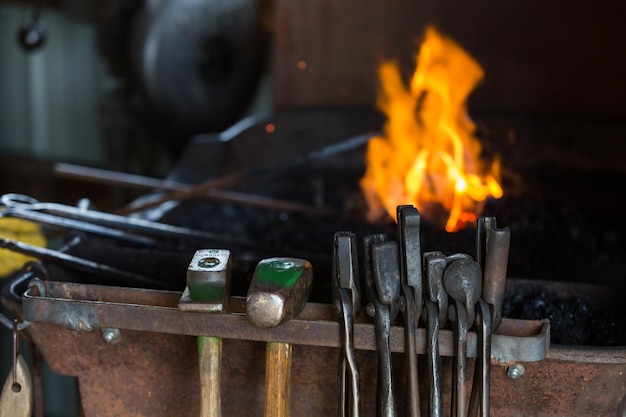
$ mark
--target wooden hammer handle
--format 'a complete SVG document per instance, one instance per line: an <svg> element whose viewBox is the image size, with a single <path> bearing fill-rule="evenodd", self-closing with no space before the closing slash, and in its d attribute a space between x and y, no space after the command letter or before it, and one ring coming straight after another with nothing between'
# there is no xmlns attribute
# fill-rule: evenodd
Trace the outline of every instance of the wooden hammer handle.
<svg viewBox="0 0 626 417"><path fill-rule="evenodd" d="M266 346L266 394L265 417L290 417L290 380L292 356L292 347L290 343L272 342L268 342Z"/></svg>
<svg viewBox="0 0 626 417"><path fill-rule="evenodd" d="M198 336L198 349L200 374L201 402L201 417L221 417L220 379L221 367L221 358L222 342L220 338L205 336Z"/></svg>

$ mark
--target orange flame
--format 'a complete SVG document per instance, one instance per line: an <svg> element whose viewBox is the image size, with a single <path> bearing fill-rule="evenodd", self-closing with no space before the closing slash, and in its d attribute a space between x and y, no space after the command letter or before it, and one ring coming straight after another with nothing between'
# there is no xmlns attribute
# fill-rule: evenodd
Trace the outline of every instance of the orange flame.
<svg viewBox="0 0 626 417"><path fill-rule="evenodd" d="M405 87L395 63L384 63L379 70L382 89L377 105L387 116L384 135L371 139L366 152L367 169L360 183L369 207L368 217L377 219L385 210L394 218L397 205L411 204L420 209L430 203L439 203L449 214L445 229L450 232L458 230L479 217L484 201L489 197L500 198L504 192L499 184L500 166L498 157L489 166L480 159L481 143L474 135L475 125L467 113L466 104L467 97L484 76L482 67L454 41L441 35L434 28L428 27L417 57L417 67L410 83L410 90Z"/></svg>

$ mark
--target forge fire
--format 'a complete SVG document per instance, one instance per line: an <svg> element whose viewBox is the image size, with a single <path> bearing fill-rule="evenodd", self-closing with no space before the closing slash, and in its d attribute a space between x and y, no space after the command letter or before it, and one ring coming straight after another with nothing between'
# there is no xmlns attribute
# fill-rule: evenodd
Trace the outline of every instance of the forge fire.
<svg viewBox="0 0 626 417"><path fill-rule="evenodd" d="M500 198L504 194L500 184L500 164L497 158L490 163L481 159L481 143L474 134L475 125L468 115L466 101L475 86L483 79L484 73L480 65L454 41L430 26L416 58L417 66L407 89L395 62L386 62L380 68L381 91L377 106L389 117L382 136L371 140L366 151L367 170L361 183L369 208L369 219L378 219L385 210L393 217L397 205L414 204L427 216L429 203L438 203L450 214L444 228L450 232L458 230L475 221L481 212L484 201L489 197Z"/></svg>
<svg viewBox="0 0 626 417"><path fill-rule="evenodd" d="M0 369L0 417L224 416L461 417L541 416L626 417L626 225L620 191L626 181L626 82L626 48L621 13L599 5L565 2L481 2L317 0L6 2L0 8L0 27L17 29L17 36L2 38L0 137Z"/></svg>

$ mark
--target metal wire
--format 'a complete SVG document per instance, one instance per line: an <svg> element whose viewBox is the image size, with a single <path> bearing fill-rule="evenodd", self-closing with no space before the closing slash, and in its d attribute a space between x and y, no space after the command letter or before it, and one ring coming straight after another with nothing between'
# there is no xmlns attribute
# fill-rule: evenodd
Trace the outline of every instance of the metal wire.
<svg viewBox="0 0 626 417"><path fill-rule="evenodd" d="M15 323L14 325L15 320L10 319L5 315L1 313L0 314L0 323L2 324L10 330L14 329ZM26 321L19 321L16 325L18 331L24 330L26 328L30 325L30 322Z"/></svg>

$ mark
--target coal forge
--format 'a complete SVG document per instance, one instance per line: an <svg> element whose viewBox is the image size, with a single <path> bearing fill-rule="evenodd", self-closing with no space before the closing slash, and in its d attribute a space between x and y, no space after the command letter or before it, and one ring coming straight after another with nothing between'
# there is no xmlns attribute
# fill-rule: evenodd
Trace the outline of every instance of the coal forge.
<svg viewBox="0 0 626 417"><path fill-rule="evenodd" d="M622 254L625 248L624 229L614 195L625 175L619 172L583 172L570 165L546 163L542 166L524 167L515 157L525 152L524 147L496 141L494 131L485 135L485 149L505 149L504 198L486 201L483 215L497 217L498 225L511 228L511 244L507 276L537 283L519 292L509 290L504 312L506 317L530 319L550 318L553 326L553 342L558 344L626 346L624 312L619 303L609 297L592 296L588 291L554 291L546 282L555 282L560 286L576 288L580 284L598 286L611 293L623 292L626 268ZM364 171L363 161L364 145L337 154L287 165L274 164L274 168L249 171L258 174L238 180L234 190L299 203L314 208L309 212L278 210L197 199L184 200L173 207L165 205L156 210L162 221L193 229L210 231L219 235L234 236L253 243L256 249L243 248L234 255L250 260L266 255L307 257L314 265L316 282L312 296L317 302L329 302L332 242L335 231L352 231L360 238L372 233L385 233L392 239L397 239L394 219L373 223L365 219L366 206L358 183ZM421 229L422 251L475 254L475 228L471 225L455 233L446 232L440 223L423 219ZM170 176L177 180L194 180L188 174L200 175L190 155L204 154L206 142L193 143ZM301 132L328 114L324 111L277 115L274 123L280 128L282 119L299 120ZM271 145L266 152L247 157L261 162L272 153ZM262 143L284 142L284 137L276 141L263 132ZM368 132L368 122L352 128L353 132ZM242 284L235 291L246 291L245 273ZM238 138L233 138L230 153L236 148ZM267 122L263 121L255 129L263 131ZM139 198L149 201L155 194Z"/></svg>

